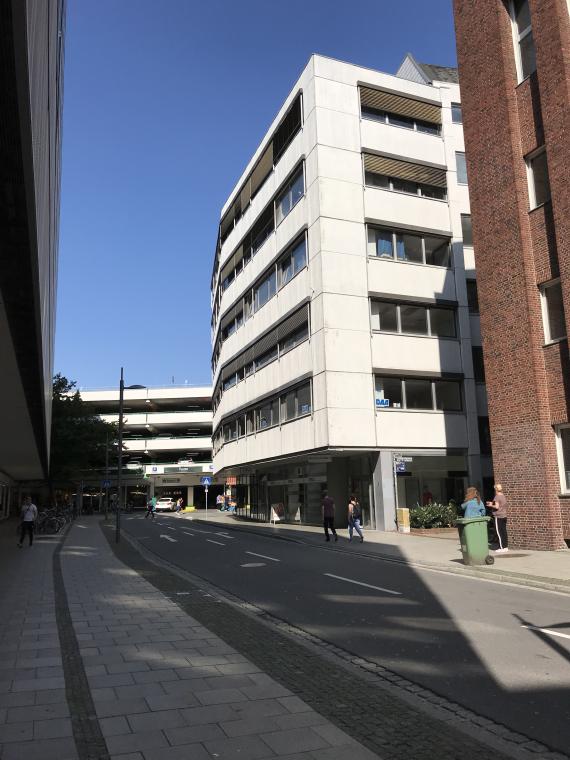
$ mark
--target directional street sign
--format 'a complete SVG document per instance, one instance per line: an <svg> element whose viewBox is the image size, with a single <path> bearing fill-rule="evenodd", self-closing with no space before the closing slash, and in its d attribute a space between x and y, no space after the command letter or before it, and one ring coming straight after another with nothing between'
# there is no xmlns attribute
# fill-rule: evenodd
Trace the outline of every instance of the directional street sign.
<svg viewBox="0 0 570 760"><path fill-rule="evenodd" d="M213 479L209 476L202 476L200 479L201 484L207 487L211 485Z"/></svg>

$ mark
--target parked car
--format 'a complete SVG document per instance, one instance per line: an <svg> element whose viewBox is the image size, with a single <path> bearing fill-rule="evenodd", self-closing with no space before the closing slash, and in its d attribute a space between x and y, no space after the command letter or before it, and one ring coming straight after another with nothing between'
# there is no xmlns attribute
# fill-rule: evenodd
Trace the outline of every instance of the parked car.
<svg viewBox="0 0 570 760"><path fill-rule="evenodd" d="M174 499L170 497L163 497L158 499L156 505L156 512L163 511L175 511L176 507L176 503Z"/></svg>

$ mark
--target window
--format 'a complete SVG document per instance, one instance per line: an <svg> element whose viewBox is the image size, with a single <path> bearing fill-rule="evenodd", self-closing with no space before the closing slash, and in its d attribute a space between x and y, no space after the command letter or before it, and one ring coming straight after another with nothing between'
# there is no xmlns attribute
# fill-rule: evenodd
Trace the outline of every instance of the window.
<svg viewBox="0 0 570 760"><path fill-rule="evenodd" d="M380 110L371 106L361 105L361 114L363 118L395 126L435 135L440 135L440 126L435 123L408 116L386 111Z"/></svg>
<svg viewBox="0 0 570 760"><path fill-rule="evenodd" d="M403 403L402 384L402 380L398 378L388 377L375 377L375 391L376 407L380 408L384 407L401 408Z"/></svg>
<svg viewBox="0 0 570 760"><path fill-rule="evenodd" d="M427 310L421 306L403 305L399 307L400 309L401 332L405 333L409 333L426 335L428 333L427 320Z"/></svg>
<svg viewBox="0 0 570 760"><path fill-rule="evenodd" d="M311 391L310 384L307 384L297 389L296 393L297 397L297 416L302 416L311 413L312 406L311 401Z"/></svg>
<svg viewBox="0 0 570 760"><path fill-rule="evenodd" d="M253 434L255 428L254 425L254 414L253 410L249 410L251 411L246 412L245 419L246 417L246 435Z"/></svg>
<svg viewBox="0 0 570 760"><path fill-rule="evenodd" d="M283 395L280 400L281 414L281 422L285 422L311 413L312 406L311 401L311 391L310 384L308 383L298 388L290 391Z"/></svg>
<svg viewBox="0 0 570 760"><path fill-rule="evenodd" d="M476 280L466 280L467 296L468 305L470 313L479 313L478 293Z"/></svg>
<svg viewBox="0 0 570 760"><path fill-rule="evenodd" d="M457 412L462 410L462 398L461 383L457 380L437 379L380 377L375 377L375 403L377 409L388 408L402 408L410 410L432 410Z"/></svg>
<svg viewBox="0 0 570 760"><path fill-rule="evenodd" d="M398 308L397 304L375 301L371 303L372 330L380 330L388 332L398 332Z"/></svg>
<svg viewBox="0 0 570 760"><path fill-rule="evenodd" d="M485 383L485 373L483 357L483 352L482 347L478 346L472 346L472 355L474 374L475 381Z"/></svg>
<svg viewBox="0 0 570 760"><path fill-rule="evenodd" d="M296 395L295 391L290 391L285 395L281 397L281 421L284 422L295 418L296 414Z"/></svg>
<svg viewBox="0 0 570 760"><path fill-rule="evenodd" d="M429 308L430 334L433 336L439 337L456 338L455 314L453 309L439 308Z"/></svg>
<svg viewBox="0 0 570 760"><path fill-rule="evenodd" d="M570 492L570 426L559 427L557 432L559 457L559 464L561 475L561 485L563 492Z"/></svg>
<svg viewBox="0 0 570 760"><path fill-rule="evenodd" d="M550 189L546 153L543 147L540 151L527 159L530 208L534 208L544 203L550 199Z"/></svg>
<svg viewBox="0 0 570 760"><path fill-rule="evenodd" d="M382 258L396 259L400 261L446 267L450 267L450 246L447 238L400 232L369 226L367 231L368 239L368 254Z"/></svg>
<svg viewBox="0 0 570 760"><path fill-rule="evenodd" d="M566 337L566 327L561 284L560 280L557 280L541 286L541 293L545 338L545 342L548 343Z"/></svg>
<svg viewBox="0 0 570 760"><path fill-rule="evenodd" d="M279 277L279 288L281 288L289 282L299 271L305 267L307 263L306 248L306 241L304 236L301 241L281 259L278 265Z"/></svg>
<svg viewBox="0 0 570 760"><path fill-rule="evenodd" d="M458 124L462 124L462 115L461 104L457 103L451 103L452 122Z"/></svg>
<svg viewBox="0 0 570 760"><path fill-rule="evenodd" d="M462 214L461 217L462 237L464 246L473 246L472 231L472 223L470 214Z"/></svg>
<svg viewBox="0 0 570 760"><path fill-rule="evenodd" d="M436 399L436 409L443 411L462 411L461 388L460 383L456 381L437 380L434 383Z"/></svg>
<svg viewBox="0 0 570 760"><path fill-rule="evenodd" d="M384 175L376 174L367 170L365 173L365 184L371 186L396 192L443 200L447 198L446 188L412 181L396 177L391 177Z"/></svg>
<svg viewBox="0 0 570 760"><path fill-rule="evenodd" d="M513 0L511 7L512 18L514 23L514 34L519 82L531 75L536 69L536 60L534 43L533 38L529 5L528 0Z"/></svg>
<svg viewBox="0 0 570 760"><path fill-rule="evenodd" d="M304 184L303 169L301 168L281 195L277 199L275 203L276 209L276 224L278 224L289 214L292 209L304 194Z"/></svg>
<svg viewBox="0 0 570 760"><path fill-rule="evenodd" d="M258 370L277 359L278 353L277 345L264 353L255 360L255 369Z"/></svg>
<svg viewBox="0 0 570 760"><path fill-rule="evenodd" d="M309 338L308 322L303 326L290 335L288 336L279 343L279 353L282 355L299 345Z"/></svg>
<svg viewBox="0 0 570 760"><path fill-rule="evenodd" d="M466 158L464 152L455 152L456 160L457 182L459 184L467 184L467 175Z"/></svg>
<svg viewBox="0 0 570 760"><path fill-rule="evenodd" d="M254 295L255 311L259 309L276 294L276 273L274 269L254 290Z"/></svg>
<svg viewBox="0 0 570 760"><path fill-rule="evenodd" d="M405 386L405 401L406 409L433 409L432 384L429 380L417 379L406 379L404 384Z"/></svg>
<svg viewBox="0 0 570 760"><path fill-rule="evenodd" d="M492 454L489 421L488 416L480 416L478 419L479 441L481 455L489 456Z"/></svg>
<svg viewBox="0 0 570 760"><path fill-rule="evenodd" d="M294 276L302 269L307 265L306 246L306 242L304 237L301 242L294 248L291 255L292 257L292 276Z"/></svg>
<svg viewBox="0 0 570 760"><path fill-rule="evenodd" d="M455 312L453 308L434 307L417 304L398 304L390 302L372 300L371 305L371 319L372 329L387 332L396 332L404 334L429 335L436 337L456 337Z"/></svg>

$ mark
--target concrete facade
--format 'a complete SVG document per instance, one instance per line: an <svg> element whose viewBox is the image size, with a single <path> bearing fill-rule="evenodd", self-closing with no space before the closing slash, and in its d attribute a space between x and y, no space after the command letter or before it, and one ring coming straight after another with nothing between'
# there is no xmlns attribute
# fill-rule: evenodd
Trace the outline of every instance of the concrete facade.
<svg viewBox="0 0 570 760"><path fill-rule="evenodd" d="M570 202L568 160L570 153L570 107L568 89L570 70L570 22L566 0L537 0L510 2L483 0L474 8L472 3L454 0L459 63L465 118L465 130L481 313L481 326L489 400L489 415L495 471L511 502L510 531L515 545L541 549L559 549L570 541L570 365L567 339L570 315Z"/></svg>
<svg viewBox="0 0 570 760"><path fill-rule="evenodd" d="M283 517L311 522L319 521L322 488L330 490L342 514L350 492L357 491L367 523L388 530L395 529L395 492L400 506L413 506L427 490L437 501L460 497L468 480L481 486L491 474L491 460L481 457L478 430L486 414L484 385L475 378L472 347L479 342L478 315L469 307L466 280L475 278L472 246L462 244L462 214L468 221L469 201L466 180L457 182L456 163L464 153L462 126L451 115L460 113L456 71L441 69L443 81L431 80L410 55L396 77L316 55L311 58L224 207L212 281L212 298L214 467L217 474L230 479L241 515L262 519ZM283 143L283 125L289 125L299 100L303 117L289 130L287 147L275 160L275 146ZM394 482L394 454L411 457L406 469ZM264 160L266 178L250 199L249 192ZM412 81L408 71L421 72L422 82ZM267 151L273 150L274 162L267 164Z"/></svg>
<svg viewBox="0 0 570 760"><path fill-rule="evenodd" d="M48 0L42 2L7 0L0 7L0 90L2 94L2 118L0 122L1 183L0 210L0 350L2 357L0 380L0 518L7 515L19 482L40 479L47 475L49 456L56 293L61 151L61 119L63 92L63 48L65 25L64 0Z"/></svg>

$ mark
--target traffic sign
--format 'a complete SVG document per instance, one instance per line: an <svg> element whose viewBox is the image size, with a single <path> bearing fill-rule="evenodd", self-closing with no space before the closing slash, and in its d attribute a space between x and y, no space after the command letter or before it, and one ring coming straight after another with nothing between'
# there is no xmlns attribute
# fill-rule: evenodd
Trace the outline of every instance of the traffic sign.
<svg viewBox="0 0 570 760"><path fill-rule="evenodd" d="M109 480L104 480L102 483L102 487L105 488L106 488L110 487L111 483L111 481Z"/></svg>
<svg viewBox="0 0 570 760"><path fill-rule="evenodd" d="M209 476L202 476L200 479L201 484L205 486L210 486L212 482L212 478Z"/></svg>
<svg viewBox="0 0 570 760"><path fill-rule="evenodd" d="M402 461L397 461L396 464L396 472L399 473L405 473L406 471L406 462Z"/></svg>

